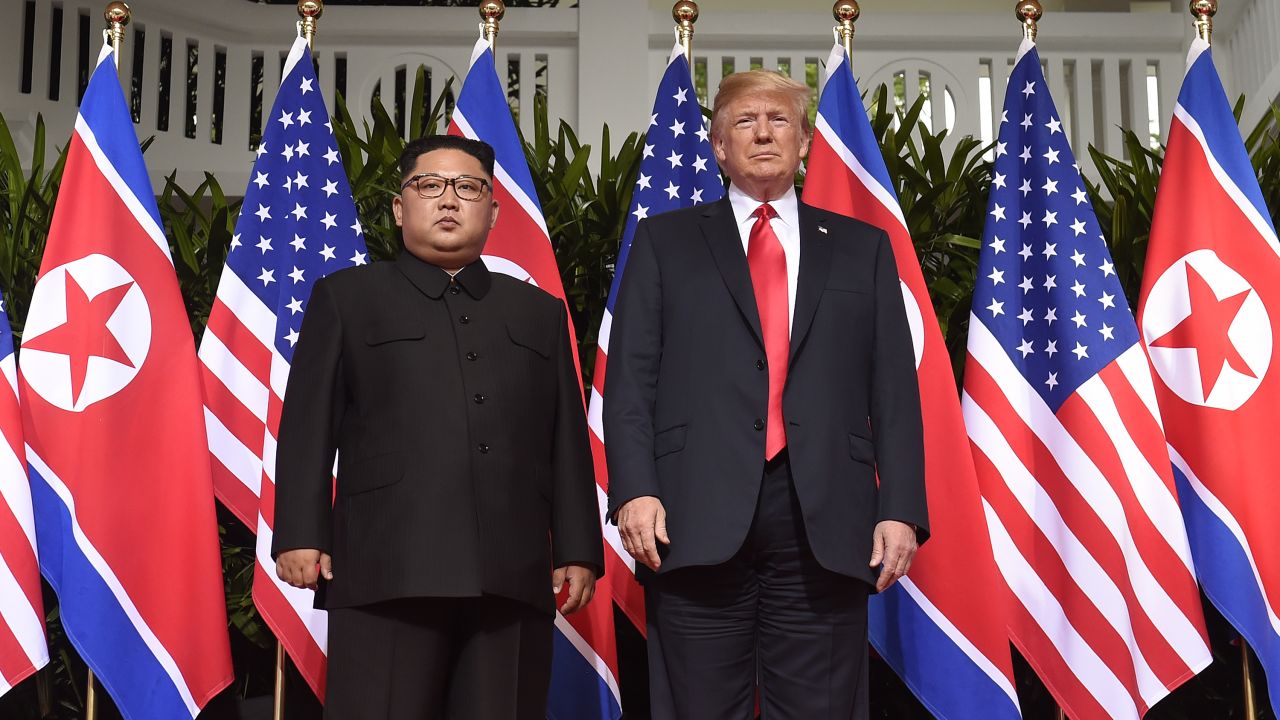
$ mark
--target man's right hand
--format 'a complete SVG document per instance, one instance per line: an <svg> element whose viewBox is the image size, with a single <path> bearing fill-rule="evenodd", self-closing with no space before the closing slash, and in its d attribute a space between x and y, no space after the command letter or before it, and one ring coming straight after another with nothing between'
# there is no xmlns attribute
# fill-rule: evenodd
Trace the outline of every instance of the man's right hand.
<svg viewBox="0 0 1280 720"><path fill-rule="evenodd" d="M280 553L277 559L276 571L279 579L295 588L316 589L319 575L323 575L326 580L333 580L330 555L317 549L295 549Z"/></svg>
<svg viewBox="0 0 1280 720"><path fill-rule="evenodd" d="M642 496L630 500L621 506L616 515L616 521L625 550L635 559L656 572L661 564L655 542L669 544L666 526L666 512L660 500L653 496Z"/></svg>

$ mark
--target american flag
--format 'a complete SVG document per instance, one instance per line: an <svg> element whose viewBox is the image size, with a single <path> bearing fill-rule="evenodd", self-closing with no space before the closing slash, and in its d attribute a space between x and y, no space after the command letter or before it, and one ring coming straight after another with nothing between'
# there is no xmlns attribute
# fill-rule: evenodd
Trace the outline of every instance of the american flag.
<svg viewBox="0 0 1280 720"><path fill-rule="evenodd" d="M0 430L5 442L0 445L0 598L5 598L0 604L0 695L45 665L49 658L46 642L42 593L36 550L36 542L31 493L26 467L13 338L4 300L0 297L0 369L6 381L0 385Z"/></svg>
<svg viewBox="0 0 1280 720"><path fill-rule="evenodd" d="M588 417L598 478L607 486L603 424L604 390L612 315L635 229L640 220L660 213L719 200L724 194L724 188L709 140L709 128L704 119L693 84L689 65L678 43L673 49L666 69L660 82L644 142L643 153L628 219L620 246L612 285L598 335L598 351L593 378ZM614 575L615 599L631 621L642 631L646 628L642 590L636 581L634 560L623 548L616 526L605 521L606 561Z"/></svg>
<svg viewBox="0 0 1280 720"><path fill-rule="evenodd" d="M1024 41L1009 81L998 137L989 205L970 320L963 409L977 467L996 564L1013 594L1010 636L1066 712L1073 718L1135 718L1211 662L1186 534L1183 527L1150 373L1133 319L1049 91L1034 42Z"/></svg>
<svg viewBox="0 0 1280 720"><path fill-rule="evenodd" d="M1276 361L1276 339L1280 327L1280 247L1257 178L1214 64L1208 42L1197 39L1190 48L1185 79L1174 113L1157 197L1139 312L1144 341L1157 378L1156 395L1167 425L1167 435L1197 574L1207 596L1246 639L1266 668L1272 706L1280 709L1280 532L1273 518L1280 491L1274 479L1280 456L1274 437L1280 418L1280 387L1268 370Z"/></svg>
<svg viewBox="0 0 1280 720"><path fill-rule="evenodd" d="M303 315L314 283L331 272L368 262L363 233L317 80L307 42L298 37L288 55L279 92L271 109L199 353L203 366L207 433L218 496L257 536L253 597L257 608L319 698L323 698L327 639L327 614L313 609L313 591L289 587L277 579L270 554L274 512L275 448L282 400Z"/></svg>
<svg viewBox="0 0 1280 720"><path fill-rule="evenodd" d="M516 130L496 68L491 44L482 37L473 48L471 64L450 122L449 133L487 142L495 151L493 195L502 209L488 237L482 257L488 269L528 282L563 300L565 294L552 244L520 138ZM594 599L587 607L567 617L557 613L555 620L554 649L547 717L580 720L617 720L621 715L612 602L613 566L607 564L605 576L597 580ZM597 496L603 507L605 490L598 485ZM575 367L579 366L576 344L573 349ZM570 315L569 331L575 333ZM603 465L597 456L595 466Z"/></svg>
<svg viewBox="0 0 1280 720"><path fill-rule="evenodd" d="M973 586L990 587L998 583L983 518L977 478L970 456L950 358L930 300L919 262L879 145L862 104L861 96L842 45L836 42L829 59L809 159L804 194L806 203L870 223L888 232L895 255L916 352L916 361L925 432L925 473L932 538L915 558L909 576L869 600L870 639L877 651L930 710L939 718L1020 718L1001 596L972 592Z"/></svg>

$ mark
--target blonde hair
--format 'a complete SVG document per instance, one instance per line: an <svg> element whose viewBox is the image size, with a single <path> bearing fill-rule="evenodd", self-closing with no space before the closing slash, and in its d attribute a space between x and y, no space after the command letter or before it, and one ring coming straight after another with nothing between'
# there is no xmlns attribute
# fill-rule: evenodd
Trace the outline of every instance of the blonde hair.
<svg viewBox="0 0 1280 720"><path fill-rule="evenodd" d="M733 102L743 97L759 94L782 95L791 102L800 121L801 127L807 137L811 132L807 109L811 91L809 87L775 71L760 69L755 69L731 74L723 78L714 99L711 126L712 134L717 134L725 121L724 112Z"/></svg>

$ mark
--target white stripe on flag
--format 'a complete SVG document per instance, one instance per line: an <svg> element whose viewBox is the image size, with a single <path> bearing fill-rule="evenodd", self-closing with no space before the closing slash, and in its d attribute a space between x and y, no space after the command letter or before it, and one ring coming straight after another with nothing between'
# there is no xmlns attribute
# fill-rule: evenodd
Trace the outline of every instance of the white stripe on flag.
<svg viewBox="0 0 1280 720"><path fill-rule="evenodd" d="M597 345L600 350L607 354L610 343L612 320L612 313L606 308L603 314L597 336Z"/></svg>
<svg viewBox="0 0 1280 720"><path fill-rule="evenodd" d="M270 554L273 531L259 514L257 537L255 550L256 560L294 613L304 625L312 639L321 650L327 654L327 611L314 609L314 591L292 587L279 580L275 569L276 565Z"/></svg>
<svg viewBox="0 0 1280 720"><path fill-rule="evenodd" d="M16 355L12 352L0 361L0 371L3 375L13 393L15 400L19 395L17 380Z"/></svg>
<svg viewBox="0 0 1280 720"><path fill-rule="evenodd" d="M1186 568L1189 574L1194 575L1194 569L1180 509L1174 496L1157 471L1149 462L1128 431L1112 396L1105 384L1096 377L1080 386L1077 392L1102 426L1116 450L1130 485L1144 512ZM1203 650L1203 643L1194 627L1187 626L1196 646ZM1125 355L1142 354L1140 346L1135 344Z"/></svg>
<svg viewBox="0 0 1280 720"><path fill-rule="evenodd" d="M593 386L591 390L587 413L587 423L593 434L599 439L602 445L605 441L603 427L603 410L604 398L597 389Z"/></svg>
<svg viewBox="0 0 1280 720"><path fill-rule="evenodd" d="M1197 140L1213 174L1226 193L1238 207L1266 243L1276 254L1280 256L1280 243L1268 219L1263 217L1258 210L1231 178L1212 153L1202 130L1195 118L1179 103L1174 110L1175 116Z"/></svg>
<svg viewBox="0 0 1280 720"><path fill-rule="evenodd" d="M253 292L229 266L224 266L216 296L226 307L265 348L273 348L277 322L276 314Z"/></svg>
<svg viewBox="0 0 1280 720"><path fill-rule="evenodd" d="M198 356L207 369L224 384L234 397L260 421L266 422L268 409L268 389L254 373L249 370L212 330L206 330L198 351Z"/></svg>
<svg viewBox="0 0 1280 720"><path fill-rule="evenodd" d="M1167 694L1167 690L1153 672L1142 653L1133 633L1130 609L1122 593L1112 578L1093 556L1031 472L1019 458L996 423L973 397L966 392L963 397L964 416L970 438L983 454L996 466L1001 478L1026 514L1041 531L1053 547L1072 579L1127 646L1141 695L1145 700L1150 694L1158 698ZM1047 594L1052 592L1037 576L1037 582ZM1064 612L1063 621L1070 623ZM1073 627L1070 632L1079 635ZM1020 598L1025 604L1028 598Z"/></svg>
<svg viewBox="0 0 1280 720"><path fill-rule="evenodd" d="M273 344L271 347L272 359L270 371L271 373L270 380L272 392L280 399L283 400L291 367L290 363L282 356Z"/></svg>
<svg viewBox="0 0 1280 720"><path fill-rule="evenodd" d="M1083 686L1113 719L1126 718L1137 720L1139 716L1137 708L1125 687L1074 628L1061 606L1020 551L994 511L984 500L983 504L997 567L1006 579L1014 595L1041 629L1054 628L1057 632L1046 635Z"/></svg>
<svg viewBox="0 0 1280 720"><path fill-rule="evenodd" d="M898 202L886 188L865 168L857 157L843 142L834 129L824 117L817 115L815 122L816 129L837 155L859 181L886 209L890 211L898 222L905 228L905 220Z"/></svg>
<svg viewBox="0 0 1280 720"><path fill-rule="evenodd" d="M256 496L260 495L262 461L258 454L248 448L234 435L228 431L215 414L206 407L204 413L210 452L223 466Z"/></svg>
<svg viewBox="0 0 1280 720"><path fill-rule="evenodd" d="M495 179L511 194L527 215L532 218L541 231L544 237L549 238L549 233L542 213L538 206L512 178L500 163L495 162L494 173ZM451 119L467 138L480 139L466 119L462 111L456 107ZM522 157L519 162L525 162Z"/></svg>
<svg viewBox="0 0 1280 720"><path fill-rule="evenodd" d="M28 462L48 484L65 506L69 514L74 540L82 553L107 586L149 650L168 676L192 717L196 717L200 711L191 694L190 689L172 657L141 616L137 608L108 564L85 534L80 526L73 496L63 481L44 462L28 444L26 450Z"/></svg>
<svg viewBox="0 0 1280 720"><path fill-rule="evenodd" d="M1263 598L1269 620L1274 632L1280 636L1280 619L1275 612L1273 602L1267 595L1266 587L1262 582L1253 551L1241 526L1228 509L1203 483L1191 469L1189 464L1171 444L1167 446L1174 466L1186 477L1188 483L1199 499L1218 519L1231 534L1248 559L1256 587Z"/></svg>
<svg viewBox="0 0 1280 720"><path fill-rule="evenodd" d="M119 197L138 223L140 227L161 250L172 266L172 259L167 241L163 230L145 208L102 150L91 128L81 115L77 115L75 123L75 131L79 135L99 171L116 192Z"/></svg>
<svg viewBox="0 0 1280 720"><path fill-rule="evenodd" d="M7 563L0 561L0 617L13 633L26 656L33 666L38 668L47 663L49 658L45 640L44 627L44 619L36 612L23 588Z"/></svg>
<svg viewBox="0 0 1280 720"><path fill-rule="evenodd" d="M635 571L635 560L625 550L621 541L618 529L614 524L607 521L607 511L608 501L607 492L597 483L596 488L599 513L601 520L602 530L605 542L624 563L633 575Z"/></svg>
<svg viewBox="0 0 1280 720"><path fill-rule="evenodd" d="M31 493L26 466L24 462L14 454L8 443L0 439L0 498L7 504L22 530L34 554L36 545Z"/></svg>
<svg viewBox="0 0 1280 720"><path fill-rule="evenodd" d="M1038 394L1027 384L990 331L977 317L971 315L969 349L975 360L994 378L1001 378L1001 391L1009 398L1016 413L1046 447L1065 475L1106 527L1125 556L1125 570L1136 600L1189 666L1201 665L1208 651L1192 621L1153 574L1134 544L1120 498L1093 461ZM1098 416L1122 455L1122 442L1133 442L1118 415L1113 421ZM1107 391L1100 377L1094 375L1076 391L1083 398L1094 398ZM1170 495L1168 505L1160 511L1174 513L1173 517L1156 518L1148 514L1149 520L1164 532L1170 527L1169 521L1180 522L1181 514ZM1188 547L1184 537L1181 546L1170 544L1190 567ZM1161 683L1158 699L1169 692ZM1120 481L1129 481L1136 493L1140 490L1129 477ZM1046 533L1053 540L1052 528L1046 528ZM970 414L966 408L965 416L967 425ZM1128 640L1130 633L1120 633ZM1147 698L1145 687L1141 694Z"/></svg>
<svg viewBox="0 0 1280 720"><path fill-rule="evenodd" d="M1146 408L1149 415L1153 417L1163 432L1163 420L1158 408L1158 402L1151 375L1151 367L1145 353L1140 351L1136 352L1130 352L1122 353L1115 362Z"/></svg>
<svg viewBox="0 0 1280 720"><path fill-rule="evenodd" d="M555 618L555 626L575 648L592 666L596 673L609 689L615 699L620 699L620 691L612 672L591 646L557 610Z"/></svg>
<svg viewBox="0 0 1280 720"><path fill-rule="evenodd" d="M936 607L909 577L902 577L898 582L904 591L914 600L917 605L930 619L962 652L1008 696L1016 707L1018 703L1016 691L1009 679L957 628L943 612Z"/></svg>

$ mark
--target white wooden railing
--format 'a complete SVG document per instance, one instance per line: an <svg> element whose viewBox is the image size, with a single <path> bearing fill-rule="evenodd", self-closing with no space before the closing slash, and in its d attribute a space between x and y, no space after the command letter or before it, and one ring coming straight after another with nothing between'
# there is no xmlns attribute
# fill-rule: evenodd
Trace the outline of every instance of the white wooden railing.
<svg viewBox="0 0 1280 720"><path fill-rule="evenodd" d="M155 138L147 157L157 187L174 167L184 187L213 171L229 193L244 185L253 159L252 141L274 97L283 57L294 35L295 10L289 5L261 5L240 0L136 1L121 60L121 76L137 113L138 135ZM673 42L671 17L663 5L638 0L581 0L580 7L508 9L498 41L498 64L513 80L512 104L526 133L531 132L533 94L545 93L552 122L567 120L587 143L596 141L606 121L615 134L643 129L657 83ZM1085 148L1089 145L1120 155L1123 128L1159 135L1168 125L1192 32L1188 14L1171 12L1050 14L1042 21L1039 47L1060 113L1085 171L1091 171ZM899 101L910 105L922 91L929 95L927 121L953 135L990 138L1021 31L1011 14L914 14L864 11L855 40L854 68L864 92L901 77ZM334 5L325 10L316 44L321 88L330 109L340 89L357 118L365 118L376 94L394 118L405 116L418 66L429 69L434 95L453 77L458 88L478 32L475 8L365 7ZM20 147L30 147L36 113L43 115L55 144L70 134L83 77L101 45L102 0L3 0L17 9L0 28L0 111L16 130ZM696 28L695 63L706 68L706 91L713 94L723 73L756 65L783 69L799 80L815 77L831 46L830 4L822 0L777 3L775 10L729 10L708 1ZM1251 127L1280 92L1280 0L1232 0L1214 40L1229 94L1250 93L1245 125ZM215 75L221 77L223 92L215 92Z"/></svg>

